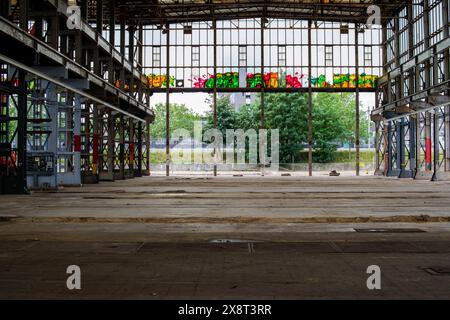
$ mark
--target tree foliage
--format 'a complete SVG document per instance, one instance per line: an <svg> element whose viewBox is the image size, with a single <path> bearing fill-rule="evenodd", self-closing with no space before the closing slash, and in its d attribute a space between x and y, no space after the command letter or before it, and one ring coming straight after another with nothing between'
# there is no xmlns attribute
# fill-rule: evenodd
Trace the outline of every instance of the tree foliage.
<svg viewBox="0 0 450 320"><path fill-rule="evenodd" d="M170 104L170 132L173 132L178 129L185 129L189 131L192 137L193 136L194 122L202 120L202 116L196 113L187 107L183 104ZM151 126L151 136L154 138L161 138L166 136L166 108L165 104L160 103L155 105L154 109L155 115L155 122Z"/></svg>
<svg viewBox="0 0 450 320"><path fill-rule="evenodd" d="M318 93L313 95L313 120L312 124L314 156L314 162L331 162L335 160L336 151L339 146L354 144L356 111L355 104L355 95L351 93L332 94L328 93ZM292 163L300 160L300 153L308 144L308 96L304 93L274 93L265 95L265 129L279 129L280 145L280 163ZM236 112L227 95L217 99L217 126L225 138L227 129L259 130L261 113L259 96L252 104L243 106ZM204 120L204 130L214 128L213 110L212 106L204 118L183 105L171 104L170 109L171 132L180 128L186 129L193 135L194 122ZM157 104L155 108L156 120L152 127L152 136L156 138L165 136L165 104ZM360 140L365 141L368 136L368 125L367 114L360 110Z"/></svg>
<svg viewBox="0 0 450 320"><path fill-rule="evenodd" d="M280 143L279 147L281 163L292 163L299 151L303 149L303 145L307 142L308 132L308 102L307 95L302 93L289 94L288 92L281 94L267 94L265 97L265 127L268 129L279 129L279 133Z"/></svg>
<svg viewBox="0 0 450 320"><path fill-rule="evenodd" d="M221 131L224 138L227 130L228 129L233 129L238 128L237 114L234 109L230 102L229 97L224 96L217 99L217 129ZM214 122L213 107L211 104L210 110L207 115L206 119L206 123L204 129L206 130L214 128Z"/></svg>

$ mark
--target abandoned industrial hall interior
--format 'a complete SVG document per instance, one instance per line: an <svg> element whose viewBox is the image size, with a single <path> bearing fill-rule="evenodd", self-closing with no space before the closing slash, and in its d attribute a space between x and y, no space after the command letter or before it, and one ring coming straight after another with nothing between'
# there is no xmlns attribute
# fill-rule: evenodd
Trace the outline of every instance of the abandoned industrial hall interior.
<svg viewBox="0 0 450 320"><path fill-rule="evenodd" d="M31 0L0 0L0 299L61 299L232 300L450 299L450 0ZM232 312L251 315L270 314L270 300L254 308L232 308ZM209 309L190 309L188 304L176 313L205 312Z"/></svg>

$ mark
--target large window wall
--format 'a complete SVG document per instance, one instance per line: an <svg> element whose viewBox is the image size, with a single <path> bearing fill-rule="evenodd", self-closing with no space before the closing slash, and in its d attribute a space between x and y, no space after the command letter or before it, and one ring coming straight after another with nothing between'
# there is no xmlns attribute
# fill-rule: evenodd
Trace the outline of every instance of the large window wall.
<svg viewBox="0 0 450 320"><path fill-rule="evenodd" d="M263 87L270 89L292 88L296 89L307 88L311 79L311 87L318 88L354 89L356 85L356 69L359 68L359 88L374 90L376 78L381 75L381 34L378 28L361 28L353 24L314 21L310 27L308 21L285 19L241 19L215 22L211 21L165 25L145 26L143 39L144 55L143 63L145 73L149 75L149 84L152 89L162 89L168 85L173 88L196 89L212 89L215 81L218 89L255 89ZM169 81L165 80L169 74Z"/></svg>

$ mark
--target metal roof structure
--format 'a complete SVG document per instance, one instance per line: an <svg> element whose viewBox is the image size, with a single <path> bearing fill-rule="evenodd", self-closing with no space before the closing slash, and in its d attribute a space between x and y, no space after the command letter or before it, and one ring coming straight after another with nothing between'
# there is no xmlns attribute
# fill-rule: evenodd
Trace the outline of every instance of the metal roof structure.
<svg viewBox="0 0 450 320"><path fill-rule="evenodd" d="M325 21L338 21L364 23L367 19L367 8L371 5L378 5L382 10L382 18L387 19L410 1L364 0L257 0L176 0L166 1L126 0L104 0L105 7L104 18L108 20L110 11L107 9L113 2L116 7L116 14L136 23L147 24L191 22L212 19L221 20L243 18L254 18L261 17L287 19L297 19ZM96 13L95 8L91 6L90 15L93 19Z"/></svg>
<svg viewBox="0 0 450 320"><path fill-rule="evenodd" d="M376 174L391 176L437 179L450 175L450 48L449 0L161 0L0 0L0 111L9 116L0 116L0 127L17 127L17 132L0 131L0 157L3 163L14 163L14 169L0 166L0 192L23 192L32 181L25 164L46 151L65 170L37 179L51 185L121 179L150 174L150 141L149 126L155 117L150 102L154 94L165 95L166 174L170 175L171 95L177 93L206 93L211 95L214 127L218 127L217 96L223 93L258 93L260 100L259 128L266 128L265 95L276 93L302 93L308 97L308 137L303 143L308 146L308 171L312 176L314 143L312 95L316 92L355 92L355 173L360 174L360 93L373 93L375 107L371 115L375 124ZM75 29L67 23L72 14L67 6L77 6L80 23ZM64 128L58 128L58 112L71 119ZM378 18L374 27L368 22L375 14ZM64 143L57 145L58 137L64 135Z"/></svg>

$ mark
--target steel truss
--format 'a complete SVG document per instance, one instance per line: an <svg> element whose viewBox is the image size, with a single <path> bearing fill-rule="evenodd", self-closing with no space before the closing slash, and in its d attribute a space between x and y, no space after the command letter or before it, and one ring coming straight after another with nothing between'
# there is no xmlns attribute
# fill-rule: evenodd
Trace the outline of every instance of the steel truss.
<svg viewBox="0 0 450 320"><path fill-rule="evenodd" d="M377 134L377 173L404 178L437 180L450 179L450 45L449 0L431 0L425 1L413 0L412 5L406 6L394 17L386 22L383 29L384 76L380 78L377 93L378 106L372 113L372 120L376 122Z"/></svg>
<svg viewBox="0 0 450 320"><path fill-rule="evenodd" d="M25 73L11 66L0 61L0 193L27 193L26 172L26 110L27 106L26 95Z"/></svg>
<svg viewBox="0 0 450 320"><path fill-rule="evenodd" d="M28 0L8 1L0 0L0 33L2 44L0 51L0 193L24 193L30 188L56 188L60 185L78 185L106 180L122 179L149 174L149 125L153 120L153 112L150 108L150 92L147 83L147 78L142 76L142 27L135 28L130 20L116 21L116 15L111 16L108 21L109 25L120 25L123 32L116 38L113 26L106 41L103 27L108 23L104 20L102 0L98 1L96 27L92 27L87 21L86 11L91 2L85 1L81 4L82 17L80 29L69 29L66 23L68 16L65 1ZM120 164L119 175L116 171L116 163ZM108 12L115 12L113 4ZM121 138L116 144L118 134ZM122 119L118 124L116 118Z"/></svg>

